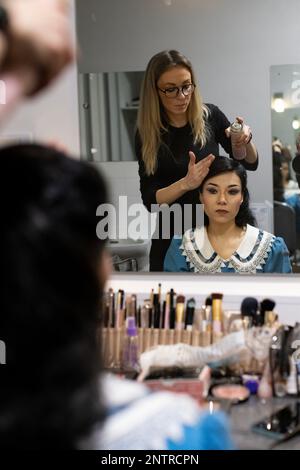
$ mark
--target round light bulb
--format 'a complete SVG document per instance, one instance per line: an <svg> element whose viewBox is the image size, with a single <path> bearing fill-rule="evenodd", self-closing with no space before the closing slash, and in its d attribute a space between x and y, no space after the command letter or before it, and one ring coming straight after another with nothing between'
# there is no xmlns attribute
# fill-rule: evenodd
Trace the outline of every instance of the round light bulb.
<svg viewBox="0 0 300 470"><path fill-rule="evenodd" d="M276 98L275 97L273 107L275 111L279 113L284 112L285 108L285 104L283 98L278 98L280 97Z"/></svg>

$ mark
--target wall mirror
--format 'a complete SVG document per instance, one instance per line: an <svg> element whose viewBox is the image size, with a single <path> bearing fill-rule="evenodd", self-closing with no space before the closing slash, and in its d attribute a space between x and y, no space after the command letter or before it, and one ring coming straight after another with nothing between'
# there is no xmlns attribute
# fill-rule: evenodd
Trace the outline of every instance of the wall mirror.
<svg viewBox="0 0 300 470"><path fill-rule="evenodd" d="M108 179L113 203L120 208L119 197L125 194L129 205L141 203L137 166L133 149L133 134L137 112L139 89L147 62L158 51L173 48L183 52L192 61L205 102L217 104L231 121L238 115L242 115L251 126L260 157L259 169L248 176L248 184L251 196L251 203L260 227L270 232L274 232L272 158L272 153L269 70L272 63L297 62L298 52L296 44L300 43L300 31L297 24L298 0L292 0L284 8L280 0L265 1L253 0L252 4L231 0L167 0L109 0L88 0L84 2L76 1L77 35L81 51L78 65L81 154L90 162L100 168ZM150 242L145 237L137 242L131 238L123 239L117 236L111 243L111 250L122 262L117 270L147 270ZM284 31L284 40L279 36L273 24L280 24ZM156 218L150 217L151 232ZM264 18L264 22L258 22L257 18ZM268 35L268 41L262 40Z"/></svg>
<svg viewBox="0 0 300 470"><path fill-rule="evenodd" d="M294 159L300 159L300 64L292 64L290 65L279 65L271 66L270 71L271 113L272 144L274 187L274 230L285 238L288 242L290 246L290 250L294 255L295 261L294 271L299 272L300 259L300 191L296 175L293 169L293 165Z"/></svg>

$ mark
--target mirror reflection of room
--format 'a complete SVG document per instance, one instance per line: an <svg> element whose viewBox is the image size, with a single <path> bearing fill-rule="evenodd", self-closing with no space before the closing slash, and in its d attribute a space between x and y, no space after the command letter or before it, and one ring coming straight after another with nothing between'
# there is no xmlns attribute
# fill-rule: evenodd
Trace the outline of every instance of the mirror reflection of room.
<svg viewBox="0 0 300 470"><path fill-rule="evenodd" d="M181 207L182 225L186 225L185 215L187 207L192 207L193 213L189 220L190 226L182 228L181 235L188 229L195 227L195 219L199 204L199 187L209 172L214 159L219 157L219 144L226 153L240 162L247 170L256 171L258 164L258 156L249 127L241 116L236 118L235 126L239 127L237 140L233 145L235 133L227 117L216 105L204 103L191 61L177 50L169 50L156 53L148 63L142 87L141 100L138 116L136 146L139 165L140 189L143 202L149 211L157 204L167 204L170 208L174 203ZM166 236L159 227L159 235L152 241L150 253L150 271L162 271L166 254L175 231L174 223L170 222L170 236ZM158 221L162 226L165 214ZM238 235L233 243L238 245Z"/></svg>
<svg viewBox="0 0 300 470"><path fill-rule="evenodd" d="M294 272L299 272L300 262L300 200L299 177L300 143L300 65L279 65L271 67L271 105L273 174L274 186L274 232L285 239L289 250Z"/></svg>
<svg viewBox="0 0 300 470"><path fill-rule="evenodd" d="M127 211L129 223L131 215L130 210L135 204L140 204L140 232L133 235L121 233L117 230L111 235L109 243L116 271L138 270L143 271L163 269L164 255L151 259L150 253L157 220L156 213L149 213L143 203L139 172L139 161L134 142L138 123L138 114L141 109L141 85L150 58L160 51L174 48L189 58L199 81L194 89L200 92L205 103L215 103L231 123L239 116L243 116L245 123L251 125L252 142L259 151L259 166L257 171L248 173L248 185L250 196L250 206L260 230L277 235L274 229L272 163L269 138L268 89L268 69L275 58L266 42L264 54L257 56L258 36L253 36L253 30L244 26L241 30L243 36L249 36L248 53L255 58L255 74L246 73L249 67L243 48L235 43L235 54L225 54L214 47L215 41L226 37L226 41L234 43L236 36L224 20L228 15L228 4L219 4L216 12L210 1L200 5L191 0L183 4L176 2L162 2L150 6L148 2L133 0L126 7L126 12L133 11L125 25L120 21L126 6L117 0L105 6L105 22L103 18L103 3L89 0L84 4L77 2L77 31L82 53L78 64L79 74L86 81L79 80L81 129L82 154L105 173L111 183L111 201L122 215ZM269 12L267 6L255 1L252 5L253 13L276 16L278 11ZM245 18L245 8L232 0L235 18ZM210 34L216 16L222 19L212 41L202 41ZM276 50L279 62L284 62L285 46L281 43ZM86 84L89 80L99 82L95 88L87 92ZM220 146L216 155L231 155ZM241 80L233 80L236 67L241 75ZM98 44L106 44L103 54L99 55ZM151 24L160 25L154 38ZM122 197L126 197L127 206L119 204ZM165 87L156 92L165 95ZM169 29L170 20L176 27ZM165 96L159 96L161 106ZM181 87L179 97L184 97ZM121 225L117 214L116 223ZM184 85L175 83L176 87ZM185 35L188 27L189 35ZM159 190L167 187L162 185Z"/></svg>

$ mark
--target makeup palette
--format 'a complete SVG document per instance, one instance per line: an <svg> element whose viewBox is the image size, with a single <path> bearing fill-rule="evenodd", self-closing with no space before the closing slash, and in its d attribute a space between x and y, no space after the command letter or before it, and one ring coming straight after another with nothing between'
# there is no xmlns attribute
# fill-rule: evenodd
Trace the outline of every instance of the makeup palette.
<svg viewBox="0 0 300 470"><path fill-rule="evenodd" d="M250 392L248 388L242 385L236 384L220 384L212 387L211 389L211 393L213 397L219 400L229 400L232 404L239 403L243 402L247 400L250 396Z"/></svg>
<svg viewBox="0 0 300 470"><path fill-rule="evenodd" d="M202 405L204 401L203 392L203 383L197 378L176 378L178 379L172 378L174 379L167 379L147 380L143 383L153 391L165 391L183 394L188 394Z"/></svg>

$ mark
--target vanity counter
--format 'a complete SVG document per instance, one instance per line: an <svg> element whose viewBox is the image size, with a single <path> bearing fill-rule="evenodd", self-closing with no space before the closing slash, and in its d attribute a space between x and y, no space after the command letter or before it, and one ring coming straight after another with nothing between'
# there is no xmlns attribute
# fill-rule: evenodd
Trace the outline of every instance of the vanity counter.
<svg viewBox="0 0 300 470"><path fill-rule="evenodd" d="M275 398L271 398L265 401L253 396L246 402L235 405L232 405L230 409L229 414L232 430L233 438L238 450L269 450L276 440L270 437L266 437L251 430L251 426L261 420L287 405L294 403L298 399L293 397ZM300 450L300 432L299 435L294 437L287 441L276 446L275 449L282 450Z"/></svg>

